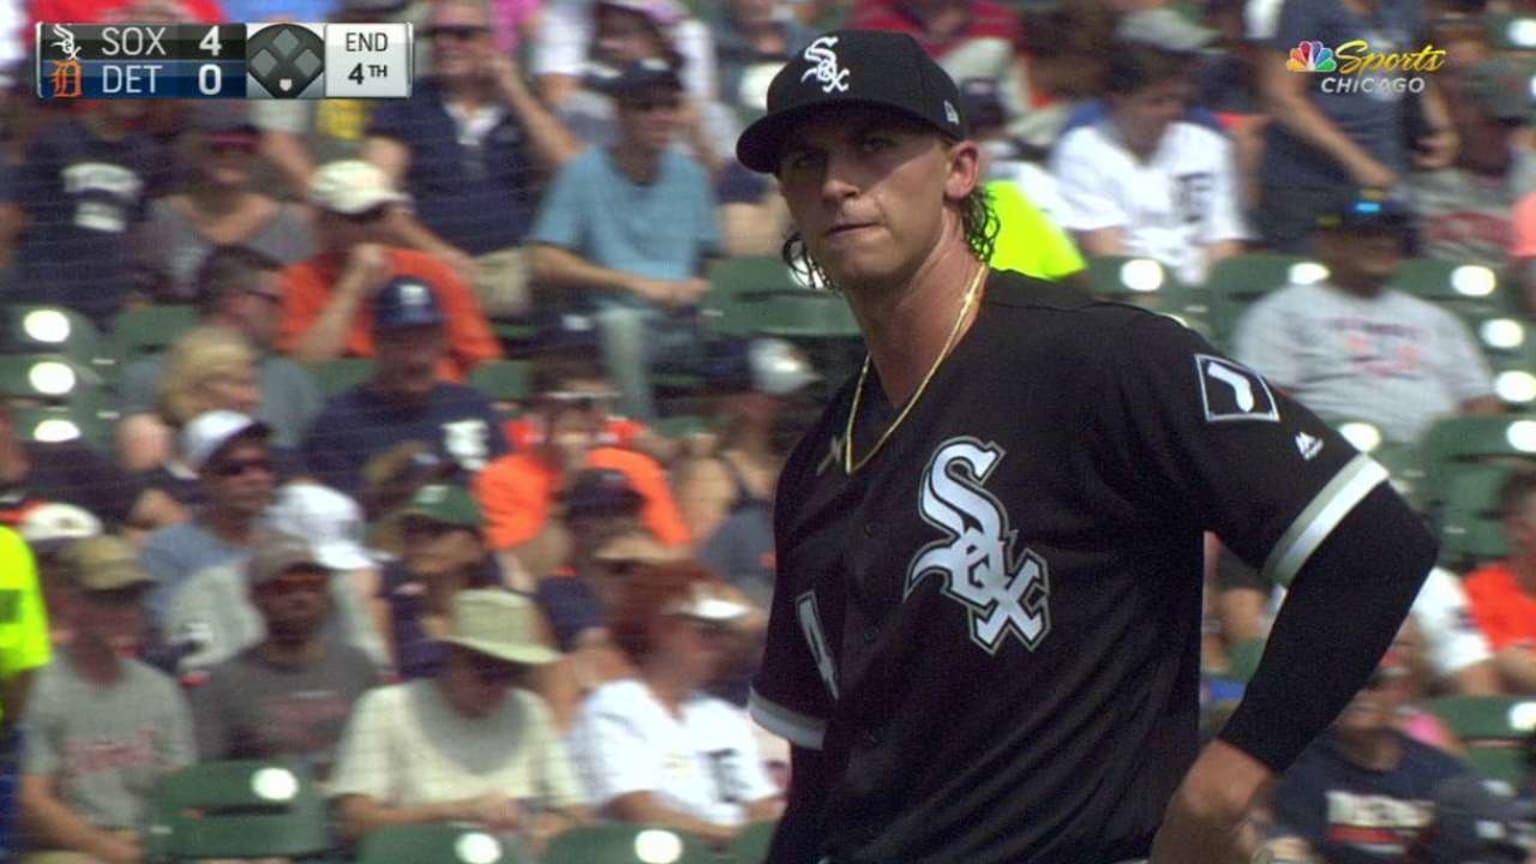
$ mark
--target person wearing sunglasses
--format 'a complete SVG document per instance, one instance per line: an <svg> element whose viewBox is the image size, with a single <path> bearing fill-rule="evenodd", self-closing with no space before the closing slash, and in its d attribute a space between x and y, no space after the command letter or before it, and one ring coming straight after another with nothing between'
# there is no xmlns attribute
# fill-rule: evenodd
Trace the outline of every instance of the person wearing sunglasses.
<svg viewBox="0 0 1536 864"><path fill-rule="evenodd" d="M379 168L367 161L343 160L320 166L311 179L310 200L316 211L317 255L286 268L282 275L283 308L277 344L279 350L303 362L321 362L343 357L375 357L378 351L374 325L375 302L382 289L395 279L407 277L431 285L445 313L446 344L436 368L438 377L458 383L478 364L502 357L503 352L474 293L448 263L425 251L399 247L398 210L408 200Z"/></svg>
<svg viewBox="0 0 1536 864"><path fill-rule="evenodd" d="M177 594L194 573L242 560L253 551L262 515L273 499L276 483L276 471L269 446L270 426L238 412L223 410L200 414L188 423L181 434L182 461L197 477L204 499L189 521L153 532L146 538L140 554L144 566L158 582L148 601L152 621L158 628L161 649L196 643L196 619L179 620L170 613Z"/></svg>
<svg viewBox="0 0 1536 864"><path fill-rule="evenodd" d="M782 809L779 791L768 778L746 714L702 690L719 673L734 631L754 616L754 610L718 578L697 563L684 561L643 567L627 579L608 623L615 642L635 667L635 676L602 685L587 697L569 737L572 755L595 812L609 819L665 826L689 832L723 846L735 839L744 823L776 819Z"/></svg>
<svg viewBox="0 0 1536 864"><path fill-rule="evenodd" d="M541 623L533 603L520 595L494 590L464 590L452 597L450 623L442 638L447 657L436 675L369 691L357 704L343 737L329 790L337 801L343 835L355 841L383 825L468 822L536 852L555 831L588 821L577 780L545 702L524 686L531 672L560 658L539 636Z"/></svg>
<svg viewBox="0 0 1536 864"><path fill-rule="evenodd" d="M523 245L538 203L541 175L559 168L584 147L533 94L515 60L495 46L486 3L466 0L433 3L426 31L434 50L432 75L418 82L410 99L382 101L373 115L361 154L392 181L409 192L415 204L413 211L394 213L395 226L406 243L446 261L472 286L487 314L493 318L525 316L532 304Z"/></svg>
<svg viewBox="0 0 1536 864"><path fill-rule="evenodd" d="M1400 729L1400 716L1409 699L1409 664L1406 656L1395 645L1382 659L1373 675L1330 727L1310 745L1275 785L1268 816L1271 824L1265 846L1277 862L1321 862L1325 864L1377 864L1404 860L1420 831L1432 821L1434 791L1441 782L1470 773L1470 768L1458 758L1408 737Z"/></svg>
<svg viewBox="0 0 1536 864"><path fill-rule="evenodd" d="M190 130L182 140L191 169L183 191L151 202L144 248L160 278L158 302L190 303L201 293L197 280L202 262L217 245L234 244L248 247L287 265L314 255L313 227L301 203L278 201L258 187L262 133L251 121L247 105L223 100L198 103L191 108Z"/></svg>
<svg viewBox="0 0 1536 864"><path fill-rule="evenodd" d="M155 578L137 562L132 546L116 536L104 535L75 541L65 556L70 577L56 594L59 614L68 620L74 635L54 663L39 672L22 726L26 741L22 771L22 862L86 861L125 864L142 861L142 839L135 833L146 823L151 796L161 778L196 760L189 708L173 680L135 658L143 646L146 620L143 605Z"/></svg>
<svg viewBox="0 0 1536 864"><path fill-rule="evenodd" d="M228 634L237 653L211 670L206 683L192 692L192 708L199 758L205 761L240 759L278 759L303 764L323 780L328 774L345 723L355 702L369 689L381 683L373 663L360 649L328 636L325 629L335 611L331 601L334 583L343 575L323 564L318 550L305 538L273 532L264 536L246 569L229 585L235 591L222 604L229 621Z"/></svg>

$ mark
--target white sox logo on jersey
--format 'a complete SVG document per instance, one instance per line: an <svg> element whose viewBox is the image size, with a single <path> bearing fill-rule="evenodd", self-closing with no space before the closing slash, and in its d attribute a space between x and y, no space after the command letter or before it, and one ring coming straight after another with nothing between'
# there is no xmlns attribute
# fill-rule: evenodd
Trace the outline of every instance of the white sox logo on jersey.
<svg viewBox="0 0 1536 864"><path fill-rule="evenodd" d="M994 443L984 444L971 437L947 440L937 448L923 475L919 511L924 520L949 535L926 546L911 560L905 584L904 599L930 574L944 578L943 593L967 607L971 640L995 655L1010 633L1031 651L1049 634L1049 582L1046 562L1029 549L1019 549L1003 504L983 486L1006 452Z"/></svg>

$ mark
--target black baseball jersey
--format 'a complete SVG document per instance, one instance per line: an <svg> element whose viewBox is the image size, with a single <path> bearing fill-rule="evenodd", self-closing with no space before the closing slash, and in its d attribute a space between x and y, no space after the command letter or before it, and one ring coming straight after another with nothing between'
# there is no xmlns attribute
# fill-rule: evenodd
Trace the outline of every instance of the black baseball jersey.
<svg viewBox="0 0 1536 864"><path fill-rule="evenodd" d="M882 450L850 479L843 469L842 440L854 386L845 386L789 461L780 482L775 525L779 566L765 661L751 694L754 717L799 746L820 749L839 768L825 813L825 850L835 862L963 861L969 864L1097 864L1144 856L1168 800L1196 753L1203 530L1213 529L1237 552L1283 583L1386 472L1309 413L1172 319L1010 273L993 273L977 320ZM871 371L856 429L856 456L866 455L895 415Z"/></svg>

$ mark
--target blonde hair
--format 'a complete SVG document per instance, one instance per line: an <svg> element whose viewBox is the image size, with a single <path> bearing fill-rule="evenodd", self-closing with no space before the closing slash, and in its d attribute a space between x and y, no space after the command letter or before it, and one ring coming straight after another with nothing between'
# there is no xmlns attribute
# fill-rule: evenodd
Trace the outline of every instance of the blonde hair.
<svg viewBox="0 0 1536 864"><path fill-rule="evenodd" d="M189 330L168 349L161 377L158 412L169 425L177 429L204 411L214 408L199 391L203 385L222 377L253 372L258 360L256 352L240 334L222 327L206 326Z"/></svg>

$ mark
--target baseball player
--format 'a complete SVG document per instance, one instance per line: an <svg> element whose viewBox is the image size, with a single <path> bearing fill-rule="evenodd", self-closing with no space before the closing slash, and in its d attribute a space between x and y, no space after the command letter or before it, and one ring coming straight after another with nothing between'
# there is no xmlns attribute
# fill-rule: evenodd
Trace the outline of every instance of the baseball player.
<svg viewBox="0 0 1536 864"><path fill-rule="evenodd" d="M737 156L749 169L776 174L797 230L785 256L845 295L862 327L869 359L791 456L779 486L775 528L779 566L766 657L751 700L756 719L793 742L793 780L770 860L776 863L951 862L1014 864L1203 864L1230 860L1248 805L1358 691L1394 636L1436 554L1432 538L1386 482L1386 472L1250 370L1222 356L1176 321L1130 306L1095 301L1068 287L986 268L990 223L956 86L908 36L841 30L818 37L772 80L768 113L742 133ZM1215 743L1197 755L1202 530L1209 529L1291 591L1247 696Z"/></svg>

